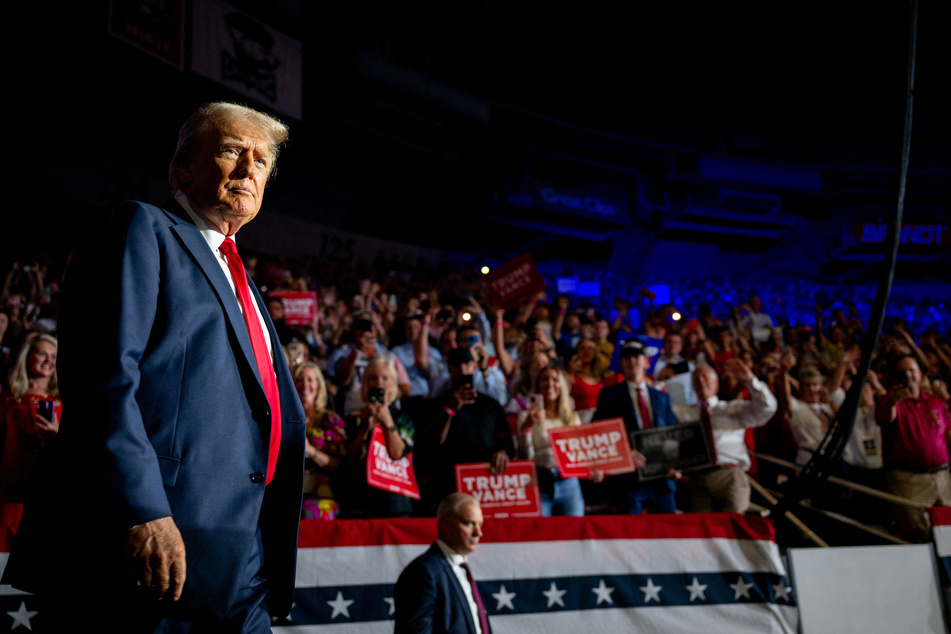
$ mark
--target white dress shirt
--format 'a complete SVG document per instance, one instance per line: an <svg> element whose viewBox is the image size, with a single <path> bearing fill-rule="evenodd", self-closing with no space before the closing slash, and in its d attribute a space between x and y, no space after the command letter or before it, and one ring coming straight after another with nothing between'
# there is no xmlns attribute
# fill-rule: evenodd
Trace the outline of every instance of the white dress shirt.
<svg viewBox="0 0 951 634"><path fill-rule="evenodd" d="M461 564L467 562L467 558L453 550L446 543L441 540L437 539L436 543L448 560L453 571L462 588L471 611L477 634L482 634L481 621L478 610L477 604L473 596L469 580Z"/></svg>
<svg viewBox="0 0 951 634"><path fill-rule="evenodd" d="M243 313L243 308L240 300L237 296L234 280L226 258L220 251L220 246L226 236L216 229L210 226L203 216L194 210L185 194L179 191L175 196L176 201L183 207L199 230L203 238L210 248L227 279L236 299L239 309ZM267 326L258 304L254 300L253 305L263 333L265 333L265 339L272 362L274 358L271 340ZM235 241L235 236L231 236L232 240Z"/></svg>
<svg viewBox="0 0 951 634"><path fill-rule="evenodd" d="M735 399L730 401L722 401L716 396L707 399L713 430L718 465L734 465L746 471L750 468L751 462L745 441L745 429L753 427L758 427L767 423L777 410L778 405L775 396L763 382L754 377L747 386L752 400ZM679 422L700 421L700 406L673 405L673 409Z"/></svg>

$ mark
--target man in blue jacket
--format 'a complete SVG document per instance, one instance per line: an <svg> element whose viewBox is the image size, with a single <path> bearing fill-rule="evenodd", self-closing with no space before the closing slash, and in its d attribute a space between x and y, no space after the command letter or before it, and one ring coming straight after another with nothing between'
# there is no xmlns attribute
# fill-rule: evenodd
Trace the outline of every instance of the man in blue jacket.
<svg viewBox="0 0 951 634"><path fill-rule="evenodd" d="M642 343L634 339L626 341L620 352L620 368L624 377L623 381L600 392L593 421L617 418L622 418L629 434L649 428L677 424L669 396L647 384L646 373L650 365L650 360ZM662 513L674 513L676 509L675 493L676 487L674 478L662 478L654 482L642 483L636 472L606 477L604 485L613 491L614 501L619 513L630 514L640 514L646 505L652 511ZM638 452L632 436L631 443L635 464L639 468L646 466L646 457Z"/></svg>
<svg viewBox="0 0 951 634"><path fill-rule="evenodd" d="M451 493L441 501L437 511L437 541L422 555L411 562L401 574L395 587L395 634L491 634L486 611L468 564L468 555L475 552L482 534L483 516L477 499L463 493Z"/></svg>
<svg viewBox="0 0 951 634"><path fill-rule="evenodd" d="M39 595L44 631L72 631L85 624L98 632L190 631L269 632L271 616L288 614L293 596L303 470L304 416L273 323L236 250L234 234L256 214L288 128L268 115L234 104L216 103L202 107L183 125L169 172L174 197L161 207L137 202L123 202L100 231L96 244L75 256L65 277L59 367L65 413L41 483L27 504L3 581ZM102 606L102 618L89 620L92 605Z"/></svg>

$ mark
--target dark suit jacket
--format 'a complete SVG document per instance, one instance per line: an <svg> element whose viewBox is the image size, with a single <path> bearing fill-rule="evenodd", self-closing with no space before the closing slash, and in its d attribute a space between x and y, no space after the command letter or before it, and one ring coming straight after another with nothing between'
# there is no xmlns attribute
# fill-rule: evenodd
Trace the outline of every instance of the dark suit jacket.
<svg viewBox="0 0 951 634"><path fill-rule="evenodd" d="M73 258L65 279L58 367L65 413L34 501L28 501L3 580L25 590L47 594L115 591L119 597L125 588L120 549L130 526L171 515L182 534L186 547L187 580L176 618L223 614L230 606L260 529L271 610L277 615L289 613L293 592L303 472L304 415L272 323L256 290L252 290L269 328L281 401L282 439L276 475L265 488L271 419L269 409L239 305L225 275L194 223L174 200L163 208L126 201L112 215L98 243Z"/></svg>
<svg viewBox="0 0 951 634"><path fill-rule="evenodd" d="M471 611L463 590L449 563L439 546L434 543L425 553L414 560L403 570L396 584L394 593L395 605L395 634L425 633L442 634L475 634L476 630Z"/></svg>
<svg viewBox="0 0 951 634"><path fill-rule="evenodd" d="M604 389L600 392L595 413L592 420L596 421L614 418L623 418L628 433L641 430L635 412L635 406L626 382L622 380L619 384ZM673 411L669 395L653 388L647 387L654 419L655 426L661 426L674 425L678 423ZM617 484L628 486L637 481L635 474L623 474L609 478ZM661 479L656 486L668 488L672 491L676 489L675 483L671 480Z"/></svg>

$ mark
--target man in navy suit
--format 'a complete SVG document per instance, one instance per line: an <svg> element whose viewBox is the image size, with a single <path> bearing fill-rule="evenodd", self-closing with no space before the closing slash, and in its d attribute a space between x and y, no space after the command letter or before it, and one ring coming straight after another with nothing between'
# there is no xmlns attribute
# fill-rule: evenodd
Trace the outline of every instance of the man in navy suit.
<svg viewBox="0 0 951 634"><path fill-rule="evenodd" d="M600 392L595 413L592 420L596 421L621 417L629 434L648 428L677 424L669 396L647 384L646 374L650 361L643 343L633 339L627 341L621 349L619 365L625 380ZM676 489L675 479L681 475L672 470L668 476L652 483L640 483L636 472L606 477L605 484L613 493L618 512L628 514L640 514L646 505L655 512L672 513L676 511L675 493ZM637 450L632 436L631 443L635 464L639 469L646 466L646 457Z"/></svg>
<svg viewBox="0 0 951 634"><path fill-rule="evenodd" d="M411 562L400 575L395 587L395 634L491 634L487 614L469 568L467 559L476 549L482 534L483 516L476 498L462 493L451 493L441 501L437 511L437 541L422 555Z"/></svg>
<svg viewBox="0 0 951 634"><path fill-rule="evenodd" d="M60 330L60 375L65 414L42 481L27 505L3 581L41 596L46 631L71 631L86 624L98 632L270 632L271 614L288 614L293 596L304 454L304 416L274 326L236 251L233 235L255 216L288 128L272 117L241 106L221 103L205 105L183 125L169 171L174 198L161 207L135 202L123 203L111 216L94 247L75 256L66 275ZM103 606L101 619L88 620L92 602Z"/></svg>

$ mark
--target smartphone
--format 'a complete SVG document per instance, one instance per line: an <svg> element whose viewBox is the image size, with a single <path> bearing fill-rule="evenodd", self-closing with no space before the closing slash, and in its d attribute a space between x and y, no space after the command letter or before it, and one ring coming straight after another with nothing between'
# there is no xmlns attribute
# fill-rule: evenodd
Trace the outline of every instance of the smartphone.
<svg viewBox="0 0 951 634"><path fill-rule="evenodd" d="M384 388L369 388L368 401L371 403L384 403L385 397L385 392Z"/></svg>
<svg viewBox="0 0 951 634"><path fill-rule="evenodd" d="M473 374L462 374L460 378L460 384L465 386L471 389L473 385Z"/></svg>
<svg viewBox="0 0 951 634"><path fill-rule="evenodd" d="M893 387L908 387L908 380L907 376L905 372L897 372L893 374L892 383Z"/></svg>
<svg viewBox="0 0 951 634"><path fill-rule="evenodd" d="M466 346L471 348L473 346L479 343L480 339L478 335L471 335L466 338Z"/></svg>
<svg viewBox="0 0 951 634"><path fill-rule="evenodd" d="M537 404L541 404L541 396L537 394L532 394L529 399L529 403L530 407L532 407Z"/></svg>
<svg viewBox="0 0 951 634"><path fill-rule="evenodd" d="M47 420L52 422L54 417L54 405L53 401L42 401L37 403L36 412L37 410L37 415L41 416Z"/></svg>

